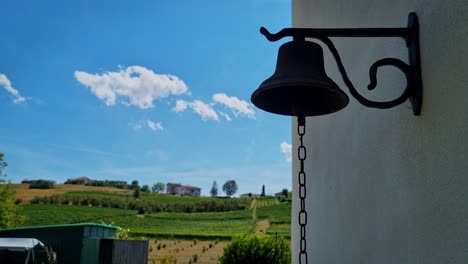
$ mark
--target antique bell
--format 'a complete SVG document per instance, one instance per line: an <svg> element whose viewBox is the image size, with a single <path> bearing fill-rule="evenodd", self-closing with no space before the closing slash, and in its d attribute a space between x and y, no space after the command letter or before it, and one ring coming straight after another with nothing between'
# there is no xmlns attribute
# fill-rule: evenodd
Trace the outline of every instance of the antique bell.
<svg viewBox="0 0 468 264"><path fill-rule="evenodd" d="M279 50L276 69L273 75L262 83L256 91L252 94L251 99L252 103L259 108L268 112L282 115L308 117L329 114L340 110L347 106L349 99L347 95L326 75L324 67L323 51L320 45L313 42L301 40L295 40L286 43L281 46Z"/></svg>

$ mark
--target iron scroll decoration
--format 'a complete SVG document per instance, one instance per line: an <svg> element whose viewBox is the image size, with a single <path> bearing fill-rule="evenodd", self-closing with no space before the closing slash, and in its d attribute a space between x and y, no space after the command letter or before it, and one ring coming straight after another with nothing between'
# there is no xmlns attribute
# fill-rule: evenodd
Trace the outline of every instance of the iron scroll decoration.
<svg viewBox="0 0 468 264"><path fill-rule="evenodd" d="M304 167L304 162L306 158L306 149L303 143L303 137L305 133L305 117L329 114L340 110L347 106L349 101L348 97L325 73L323 62L323 52L321 46L314 42L305 41L307 37L321 41L330 51L337 64L340 73L350 93L358 102L367 107L382 109L392 108L410 100L414 116L420 115L422 102L422 84L419 43L419 25L417 15L413 12L409 14L407 27L399 28L286 28L273 35L263 27L259 30L268 40L274 42L286 37L293 37L293 41L283 44L280 48L275 72L270 78L266 79L252 95L251 100L256 107L271 113L297 117L298 125L297 130L299 137L298 157L300 168L298 176L300 207L298 218L300 228L299 257L299 263L308 263L308 257L306 249L306 236L307 214L305 210L306 186L306 175ZM377 85L377 69L383 66L392 66L398 68L406 76L406 87L400 96L392 100L379 102L370 100L361 95L354 86L347 74L339 54L330 37L337 37L386 38L393 37L404 39L408 50L408 63L396 58L384 58L373 63L369 70L370 83L367 88L373 91Z"/></svg>

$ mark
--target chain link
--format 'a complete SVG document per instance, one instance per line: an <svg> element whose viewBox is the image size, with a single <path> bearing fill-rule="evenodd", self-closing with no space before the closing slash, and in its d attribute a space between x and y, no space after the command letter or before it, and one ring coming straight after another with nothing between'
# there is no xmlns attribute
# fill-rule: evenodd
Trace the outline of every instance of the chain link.
<svg viewBox="0 0 468 264"><path fill-rule="evenodd" d="M305 209L306 189L306 175L304 169L304 162L307 156L305 147L303 141L303 137L305 134L305 117L298 117L298 124L297 131L299 136L299 140L300 144L298 148L298 156L300 163L300 170L298 174L299 188L300 207L300 211L298 217L300 229L300 245L299 260L299 264L305 263L306 264L308 263L308 257L306 249L306 233L307 217L307 213Z"/></svg>

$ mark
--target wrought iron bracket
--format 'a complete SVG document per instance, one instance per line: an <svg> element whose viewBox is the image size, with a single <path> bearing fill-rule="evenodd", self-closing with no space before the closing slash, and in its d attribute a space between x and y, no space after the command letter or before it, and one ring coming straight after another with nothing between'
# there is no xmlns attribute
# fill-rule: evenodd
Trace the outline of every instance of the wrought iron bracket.
<svg viewBox="0 0 468 264"><path fill-rule="evenodd" d="M407 27L399 28L286 28L272 35L265 27L260 28L260 32L270 41L274 42L286 37L293 37L294 41L305 41L306 38L311 38L318 39L326 45L332 54L337 63L338 69L342 76L343 80L350 92L362 105L373 108L384 109L392 108L408 100L410 101L414 115L420 115L422 103L422 83L420 57L419 38L419 26L417 14L413 12L409 14ZM394 100L379 102L369 100L360 94L356 89L349 78L338 52L330 37L358 37L369 38L374 37L378 38L385 37L398 37L405 40L408 51L408 64L399 59L393 58L384 58L373 63L369 70L370 82L368 86L368 90L373 90L377 85L377 68L384 66L393 66L399 69L405 74L407 81L406 87L401 95Z"/></svg>

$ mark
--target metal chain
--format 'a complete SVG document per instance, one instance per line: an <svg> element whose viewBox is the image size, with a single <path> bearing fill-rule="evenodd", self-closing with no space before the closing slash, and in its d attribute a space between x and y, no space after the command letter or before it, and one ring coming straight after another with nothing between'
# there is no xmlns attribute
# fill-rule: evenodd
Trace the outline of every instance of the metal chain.
<svg viewBox="0 0 468 264"><path fill-rule="evenodd" d="M304 168L304 162L306 158L306 149L303 143L303 137L305 133L305 117L298 117L298 125L297 130L299 137L300 144L298 148L298 158L300 162L300 170L298 174L299 186L300 210L298 218L300 227L300 245L299 260L299 264L305 263L306 264L308 263L308 257L306 249L306 233L307 217L307 213L305 209L306 189L306 176Z"/></svg>

